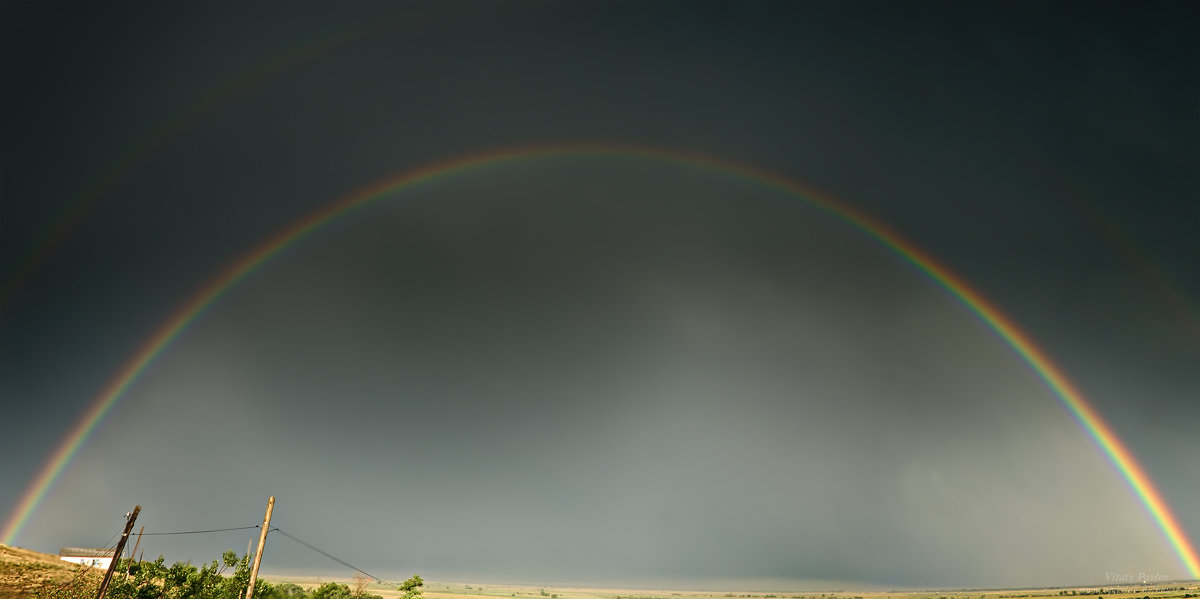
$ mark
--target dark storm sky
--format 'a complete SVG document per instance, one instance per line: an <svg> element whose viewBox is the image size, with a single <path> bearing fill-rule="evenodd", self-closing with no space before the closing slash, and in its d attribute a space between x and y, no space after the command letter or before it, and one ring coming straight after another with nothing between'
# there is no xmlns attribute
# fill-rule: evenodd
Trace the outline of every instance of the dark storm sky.
<svg viewBox="0 0 1200 599"><path fill-rule="evenodd" d="M1186 573L1137 499L1026 365L948 294L876 242L803 203L745 180L649 160L558 158L477 171L402 193L322 228L260 269L201 316L128 392L23 529L16 543L38 550L105 543L135 502L149 531L254 525L269 494L278 496L277 525L375 573L531 583L737 585L779 580L902 586L987 586L1103 582L1107 572ZM0 3L0 275L0 398L4 403L0 496L5 518L62 437L147 336L217 270L292 221L360 187L433 162L512 146L600 141L676 149L746 163L826 190L882 220L946 264L1018 322L1065 369L1146 467L1192 538L1200 538L1200 320L1200 93L1194 6L1180 3L584 3L108 4ZM201 561L245 544L250 534L154 538L146 554ZM273 537L264 570L350 573L299 545Z"/></svg>

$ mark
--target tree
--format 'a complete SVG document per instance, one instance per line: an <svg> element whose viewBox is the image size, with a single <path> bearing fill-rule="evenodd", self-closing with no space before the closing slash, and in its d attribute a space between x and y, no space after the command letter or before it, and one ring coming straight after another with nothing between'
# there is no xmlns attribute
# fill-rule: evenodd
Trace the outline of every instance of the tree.
<svg viewBox="0 0 1200 599"><path fill-rule="evenodd" d="M249 555L239 559L235 551L225 551L221 557L199 568L187 563L179 562L167 568L161 555L155 562L140 562L122 559L118 566L130 574L112 580L107 595L108 599L153 599L165 597L172 599L240 599L244 594L249 580L250 570ZM260 580L257 586L255 595L264 599L282 599L296 596L279 592L268 581Z"/></svg>
<svg viewBox="0 0 1200 599"><path fill-rule="evenodd" d="M273 598L282 599L305 599L307 594L303 587L295 583L285 582L275 586ZM255 596L261 596L256 589Z"/></svg>
<svg viewBox="0 0 1200 599"><path fill-rule="evenodd" d="M415 575L402 583L397 590L404 593L403 599L420 599L423 592L421 587L425 585L420 575Z"/></svg>
<svg viewBox="0 0 1200 599"><path fill-rule="evenodd" d="M310 599L352 599L352 594L351 590L347 585L333 582L328 582L315 589L309 596Z"/></svg>
<svg viewBox="0 0 1200 599"><path fill-rule="evenodd" d="M356 573L354 581L355 583L352 593L352 599L383 599L382 596L373 594L367 591L367 587L371 580L361 573Z"/></svg>

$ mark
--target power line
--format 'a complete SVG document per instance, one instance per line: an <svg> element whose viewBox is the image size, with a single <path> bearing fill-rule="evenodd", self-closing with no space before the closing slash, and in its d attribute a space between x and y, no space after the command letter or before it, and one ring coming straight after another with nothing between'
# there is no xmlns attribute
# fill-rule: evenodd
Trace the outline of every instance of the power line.
<svg viewBox="0 0 1200 599"><path fill-rule="evenodd" d="M90 572L90 568L81 563L78 566L78 570L72 579L68 581L58 585L59 591L64 590L71 586L72 586L86 574Z"/></svg>
<svg viewBox="0 0 1200 599"><path fill-rule="evenodd" d="M59 591L64 590L73 585L92 570L81 562L77 566L77 571L73 577L67 581L57 585ZM115 553L115 545L110 545L113 541L122 532L118 531L111 536L100 549L107 550L113 550Z"/></svg>
<svg viewBox="0 0 1200 599"><path fill-rule="evenodd" d="M336 562L360 573L382 584L396 586L345 561L276 527L271 529L267 532L278 532L284 536ZM146 532L140 533L144 536L183 535L194 534L202 534L243 530L260 529L261 525L257 525L213 529L174 531ZM113 537L118 536L114 533Z"/></svg>
<svg viewBox="0 0 1200 599"><path fill-rule="evenodd" d="M158 532L149 532L141 533L145 536L177 535L210 533L254 529L260 528L261 525L248 526L215 529L180 531Z"/></svg>
<svg viewBox="0 0 1200 599"><path fill-rule="evenodd" d="M106 550L110 549L115 550L116 545L113 541L122 533L119 528L104 544L99 547ZM128 514L125 515L128 516Z"/></svg>
<svg viewBox="0 0 1200 599"><path fill-rule="evenodd" d="M335 561L383 584L391 586L395 586L347 562L316 547L289 534L277 527L271 528L268 532L273 531L278 532L286 537L311 549Z"/></svg>
<svg viewBox="0 0 1200 599"><path fill-rule="evenodd" d="M106 541L104 545L101 546L102 549L115 549L115 544L112 543L120 533L120 531L117 531Z"/></svg>

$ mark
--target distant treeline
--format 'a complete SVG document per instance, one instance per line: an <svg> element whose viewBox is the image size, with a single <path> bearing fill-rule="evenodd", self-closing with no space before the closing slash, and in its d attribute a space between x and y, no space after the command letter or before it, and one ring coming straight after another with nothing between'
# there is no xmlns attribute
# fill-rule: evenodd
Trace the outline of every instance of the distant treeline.
<svg viewBox="0 0 1200 599"><path fill-rule="evenodd" d="M1125 594L1170 592L1187 591L1189 587L1181 586L1177 587L1166 587L1149 589L1142 587L1098 589L1066 589L1058 591L1057 595L1064 596L1107 595ZM997 599L1016 599L1048 596L1044 594L1030 594L1007 594L997 595ZM1177 597L1181 599L1186 598L1198 597L1200 594L1188 593ZM1142 599L1156 599L1145 594Z"/></svg>
<svg viewBox="0 0 1200 599"><path fill-rule="evenodd" d="M1183 591L1188 590L1188 587L1179 586L1181 587L1167 587L1150 589L1138 587L1123 589L1119 588L1103 589L1093 589L1077 590L1073 589L1060 591L1057 595L1101 595L1122 594L1170 592ZM1013 597L1024 597L1024 595L1001 595L1000 598ZM1196 597L1196 594L1184 594L1184 598ZM1150 599L1148 595L1142 599Z"/></svg>

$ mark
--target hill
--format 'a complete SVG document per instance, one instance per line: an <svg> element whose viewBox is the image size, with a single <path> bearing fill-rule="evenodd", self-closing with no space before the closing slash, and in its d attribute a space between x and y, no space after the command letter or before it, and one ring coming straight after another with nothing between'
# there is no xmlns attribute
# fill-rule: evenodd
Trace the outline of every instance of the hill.
<svg viewBox="0 0 1200 599"><path fill-rule="evenodd" d="M0 599L8 599L32 596L36 589L49 585L61 585L69 583L79 577L94 577L97 584L103 575L103 571L62 561L55 555L0 544Z"/></svg>

